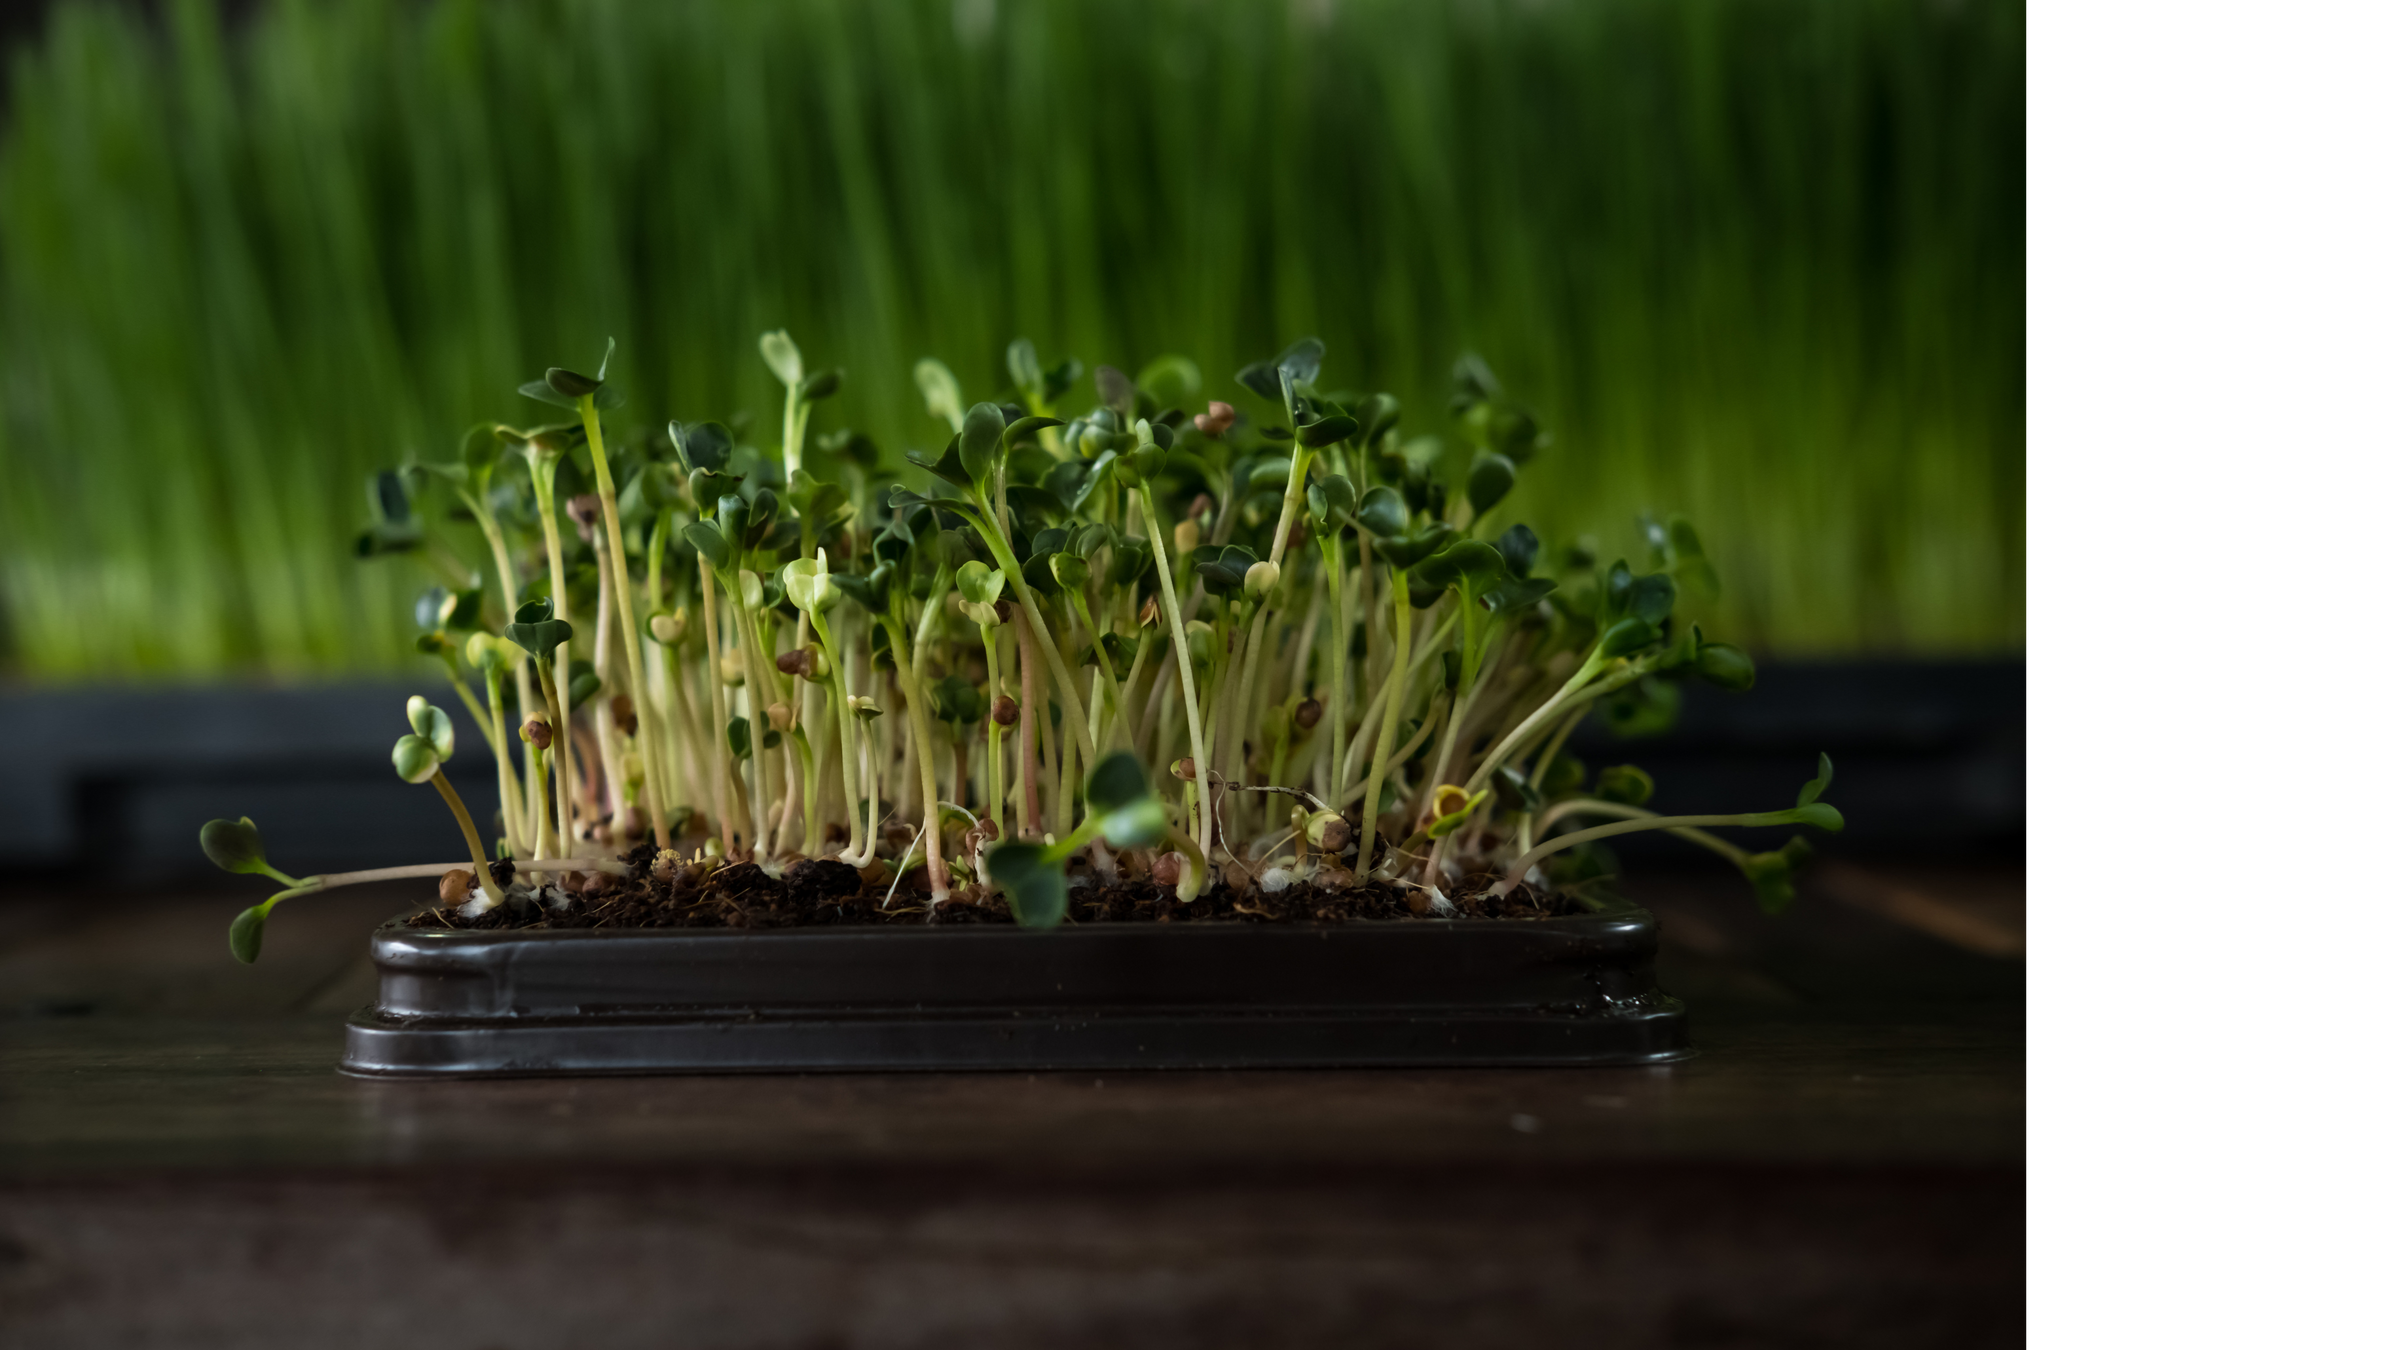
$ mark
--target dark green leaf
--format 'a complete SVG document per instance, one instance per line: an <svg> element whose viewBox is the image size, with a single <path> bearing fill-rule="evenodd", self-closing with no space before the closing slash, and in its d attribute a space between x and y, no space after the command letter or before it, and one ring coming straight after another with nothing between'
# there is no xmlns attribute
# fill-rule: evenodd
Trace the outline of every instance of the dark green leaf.
<svg viewBox="0 0 2400 1350"><path fill-rule="evenodd" d="M734 439L729 429L717 422L686 423L670 421L668 430L671 442L686 473L704 470L715 472L723 469L734 447Z"/></svg>
<svg viewBox="0 0 2400 1350"><path fill-rule="evenodd" d="M1656 625L1637 617L1629 617L1619 621L1607 629L1602 641L1602 656L1607 657L1624 656L1656 643L1661 635Z"/></svg>
<svg viewBox="0 0 2400 1350"><path fill-rule="evenodd" d="M1138 650L1137 642L1112 632L1101 634L1100 646L1107 659L1110 668L1119 680L1130 677L1133 662Z"/></svg>
<svg viewBox="0 0 2400 1350"><path fill-rule="evenodd" d="M1073 531L1064 550L1088 561L1103 548L1113 545L1116 539L1115 531L1108 526L1097 523L1088 523Z"/></svg>
<svg viewBox="0 0 2400 1350"><path fill-rule="evenodd" d="M1547 578L1512 579L1501 582L1484 593L1484 602L1495 615L1506 616L1530 611L1555 589L1557 583Z"/></svg>
<svg viewBox="0 0 2400 1350"><path fill-rule="evenodd" d="M929 510L938 504L949 505L965 505L965 499L950 485L937 480L933 485L930 493L924 494L899 486L892 487L886 500L888 509L895 518L895 522L886 528L898 528L897 518L917 515L921 507Z"/></svg>
<svg viewBox="0 0 2400 1350"><path fill-rule="evenodd" d="M1596 795L1607 801L1639 806L1648 802L1655 791L1654 779L1636 765L1625 764L1605 767L1600 770L1596 786Z"/></svg>
<svg viewBox="0 0 2400 1350"><path fill-rule="evenodd" d="M1302 446L1314 449L1336 444L1355 434L1359 428L1357 420L1347 415L1337 413L1298 428L1297 437Z"/></svg>
<svg viewBox="0 0 2400 1350"><path fill-rule="evenodd" d="M854 573L834 573L828 578L837 591L875 614L882 614L887 606L891 581L896 572L894 565L888 561L880 563L870 572L864 576Z"/></svg>
<svg viewBox="0 0 2400 1350"><path fill-rule="evenodd" d="M1040 486L1011 487L1008 491L1008 508L1019 520L1052 521L1068 518L1071 514L1069 507L1052 492Z"/></svg>
<svg viewBox="0 0 2400 1350"><path fill-rule="evenodd" d="M1042 488L1073 509L1079 507L1101 475L1101 461L1086 461L1079 458L1053 462L1039 481ZM1104 458L1113 456L1113 452L1104 452Z"/></svg>
<svg viewBox="0 0 2400 1350"><path fill-rule="evenodd" d="M819 371L807 379L800 388L800 399L809 402L820 401L830 397L838 391L844 379L844 371L840 368L831 368Z"/></svg>
<svg viewBox="0 0 2400 1350"><path fill-rule="evenodd" d="M1315 337L1304 337L1291 344L1276 360L1275 365L1281 371L1289 374L1294 384L1312 384L1317 378L1325 350L1323 342ZM1279 402L1281 395L1279 388L1270 397Z"/></svg>
<svg viewBox="0 0 2400 1350"><path fill-rule="evenodd" d="M1834 771L1829 754L1821 753L1817 775L1799 790L1796 806L1806 807L1816 802L1824 791L1832 784Z"/></svg>
<svg viewBox="0 0 2400 1350"><path fill-rule="evenodd" d="M1055 555L1053 551L1036 549L1020 560L1024 581L1042 596L1056 596L1062 593L1054 572L1050 565L1051 560Z"/></svg>
<svg viewBox="0 0 2400 1350"><path fill-rule="evenodd" d="M1153 797L1150 785L1139 759L1129 752L1120 750L1107 756L1093 769L1085 784L1086 803L1097 811L1115 811Z"/></svg>
<svg viewBox="0 0 2400 1350"><path fill-rule="evenodd" d="M218 819L209 821L200 831L200 843L204 853L213 864L228 872L266 874L267 864L263 854L263 843L258 829L247 816L237 820Z"/></svg>
<svg viewBox="0 0 2400 1350"><path fill-rule="evenodd" d="M1393 566L1406 569L1442 550L1456 535L1455 528L1437 519L1411 534L1380 540L1376 550Z"/></svg>
<svg viewBox="0 0 2400 1350"><path fill-rule="evenodd" d="M268 904L260 904L241 911L231 924L228 935L229 947L234 958L245 964L255 963L261 953L264 929L270 910Z"/></svg>
<svg viewBox="0 0 2400 1350"><path fill-rule="evenodd" d="M552 367L545 372L544 382L554 392L571 402L587 395L597 393L604 381L562 368Z"/></svg>
<svg viewBox="0 0 2400 1350"><path fill-rule="evenodd" d="M1110 584L1119 588L1131 585L1151 570L1154 564L1153 553L1143 538L1135 535L1122 535L1115 541L1108 574Z"/></svg>
<svg viewBox="0 0 2400 1350"><path fill-rule="evenodd" d="M1683 671L1697 662L1701 640L1700 630L1698 624L1691 624L1684 628L1681 636L1672 641L1653 668L1661 673Z"/></svg>
<svg viewBox="0 0 2400 1350"><path fill-rule="evenodd" d="M1166 450L1155 444L1136 448L1119 459L1118 477L1132 487L1154 479L1166 461Z"/></svg>
<svg viewBox="0 0 2400 1350"><path fill-rule="evenodd" d="M1397 491L1387 486L1379 486L1369 490L1358 505L1356 516L1359 526L1378 538L1389 539L1402 534L1408 527L1409 512L1404 500Z"/></svg>
<svg viewBox="0 0 2400 1350"><path fill-rule="evenodd" d="M1089 462L1078 456L1070 456L1064 459L1053 456L1038 444L1018 446L1005 452L1002 461L1008 482L1013 485L1031 485L1044 483L1057 466L1063 463L1081 466Z"/></svg>
<svg viewBox="0 0 2400 1350"><path fill-rule="evenodd" d="M745 510L742 537L745 547L757 547L763 542L780 516L780 497L772 490L761 490L749 499Z"/></svg>
<svg viewBox="0 0 2400 1350"><path fill-rule="evenodd" d="M1633 579L1628 594L1627 604L1630 615L1654 625L1663 625L1673 613L1677 597L1677 590L1673 576L1662 573L1644 575Z"/></svg>
<svg viewBox="0 0 2400 1350"><path fill-rule="evenodd" d="M968 409L958 444L959 461L977 490L987 489L1008 426L998 405L988 402L981 402Z"/></svg>
<svg viewBox="0 0 2400 1350"><path fill-rule="evenodd" d="M1504 766L1495 773L1492 781L1499 807L1505 812L1520 812L1537 809L1545 803L1542 795L1528 780L1524 773L1512 766Z"/></svg>
<svg viewBox="0 0 2400 1350"><path fill-rule="evenodd" d="M503 629L502 635L536 657L545 659L558 646L571 640L574 630L565 620L547 619L533 623L511 623Z"/></svg>
<svg viewBox="0 0 2400 1350"><path fill-rule="evenodd" d="M1054 401L1064 394L1081 377L1084 368L1079 359L1067 357L1047 368L1042 375L1042 393L1045 399Z"/></svg>
<svg viewBox="0 0 2400 1350"><path fill-rule="evenodd" d="M1115 450L1107 450L1091 461L1086 462L1086 470L1072 495L1059 494L1067 512L1079 511L1097 487L1109 481L1117 456Z"/></svg>
<svg viewBox="0 0 2400 1350"><path fill-rule="evenodd" d="M1698 673L1710 683L1735 691L1749 690L1755 684L1756 672L1754 663L1744 650L1731 644L1705 643L1700 646L1696 662Z"/></svg>
<svg viewBox="0 0 2400 1350"><path fill-rule="evenodd" d="M1498 550L1488 543L1470 538L1461 538L1452 543L1439 554L1416 566L1438 570L1427 579L1446 585L1461 585L1470 597L1478 595L1500 582L1506 574L1505 564Z"/></svg>
<svg viewBox="0 0 2400 1350"><path fill-rule="evenodd" d="M577 400L572 397L561 395L544 380L534 380L520 385L518 391L523 396L571 410L578 408Z"/></svg>
<svg viewBox="0 0 2400 1350"><path fill-rule="evenodd" d="M1218 595L1240 595L1248 570L1259 561L1248 549L1238 545L1204 546L1194 552L1197 574L1211 593Z"/></svg>
<svg viewBox="0 0 2400 1350"><path fill-rule="evenodd" d="M1253 462L1243 481L1243 490L1249 493L1270 491L1280 494L1288 484L1291 470L1291 460L1281 456L1260 458Z"/></svg>
<svg viewBox="0 0 2400 1350"><path fill-rule="evenodd" d="M1027 841L1008 841L992 848L984 854L986 870L1007 897L1017 922L1027 928L1051 928L1065 918L1067 896L1064 873L1060 866L1045 859L1043 846Z"/></svg>
<svg viewBox="0 0 2400 1350"><path fill-rule="evenodd" d="M1470 504L1476 517L1486 513L1501 501L1514 486L1516 479L1516 465L1507 457L1486 452L1477 456L1469 472L1467 487Z"/></svg>
<svg viewBox="0 0 2400 1350"><path fill-rule="evenodd" d="M934 686L933 695L937 715L943 720L964 725L982 720L988 708L988 700L972 683L955 673L946 675Z"/></svg>
<svg viewBox="0 0 2400 1350"><path fill-rule="evenodd" d="M1358 506L1356 490L1350 479L1342 474L1328 474L1308 483L1306 491L1308 505L1312 516L1321 524L1331 525L1350 515Z"/></svg>
<svg viewBox="0 0 2400 1350"><path fill-rule="evenodd" d="M1633 575L1625 561L1619 560L1612 565L1605 576L1603 592L1604 599L1603 618L1613 621L1626 615L1630 606L1633 582Z"/></svg>
<svg viewBox="0 0 2400 1350"><path fill-rule="evenodd" d="M962 487L978 486L961 459L961 437L954 436L939 456L930 458L916 451L905 452L908 461L946 481Z"/></svg>
<svg viewBox="0 0 2400 1350"><path fill-rule="evenodd" d="M710 566L721 569L727 566L730 556L729 548L722 533L714 523L701 521L685 526L682 536Z"/></svg>
<svg viewBox="0 0 2400 1350"><path fill-rule="evenodd" d="M1499 537L1496 546L1510 574L1518 578L1527 578L1538 561L1541 547L1538 537L1529 526L1521 523L1512 526Z"/></svg>
<svg viewBox="0 0 2400 1350"><path fill-rule="evenodd" d="M1066 425L1060 419L1043 416L1026 416L1009 423L1005 429L1002 439L1004 446L1012 449L1037 444L1038 433L1046 429ZM1014 460L1011 460L1011 475L1015 476ZM1047 452L1043 451L1044 457L1048 458Z"/></svg>
<svg viewBox="0 0 2400 1350"><path fill-rule="evenodd" d="M398 526L407 521L413 512L402 476L398 471L386 469L369 476L367 487L371 509L383 523Z"/></svg>

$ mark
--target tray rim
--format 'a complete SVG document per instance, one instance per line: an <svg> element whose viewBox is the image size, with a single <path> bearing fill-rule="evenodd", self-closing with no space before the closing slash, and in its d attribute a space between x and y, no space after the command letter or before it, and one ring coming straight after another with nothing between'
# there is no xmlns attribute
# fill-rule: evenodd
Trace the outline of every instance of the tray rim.
<svg viewBox="0 0 2400 1350"><path fill-rule="evenodd" d="M384 921L373 930L374 941L438 943L448 947L541 941L681 939L786 941L883 937L906 941L924 934L971 940L1089 940L1098 935L1156 941L1197 934L1305 934L1327 939L1347 932L1454 934L1461 932L1541 931L1573 936L1655 936L1656 917L1641 906L1629 904L1606 912L1531 918L1456 918L1364 919L1339 922L1180 922L1109 921L1035 930L1012 924L829 924L750 929L723 927L457 929L407 925L406 921L424 910L412 908Z"/></svg>

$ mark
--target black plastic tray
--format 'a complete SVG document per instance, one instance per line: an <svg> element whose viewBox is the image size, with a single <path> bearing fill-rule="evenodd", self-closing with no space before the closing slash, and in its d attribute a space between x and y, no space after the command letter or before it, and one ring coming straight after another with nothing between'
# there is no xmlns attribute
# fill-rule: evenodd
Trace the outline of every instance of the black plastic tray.
<svg viewBox="0 0 2400 1350"><path fill-rule="evenodd" d="M384 925L371 939L381 996L350 1020L342 1069L357 1075L422 1077L874 1070L989 1070L1627 1064L1673 1060L1689 1053L1682 1003L1655 987L1655 920L1630 906L1604 914L1537 921L1399 921L1317 925L1107 923L1036 932L1001 926L829 928L761 931L639 929L481 932Z"/></svg>

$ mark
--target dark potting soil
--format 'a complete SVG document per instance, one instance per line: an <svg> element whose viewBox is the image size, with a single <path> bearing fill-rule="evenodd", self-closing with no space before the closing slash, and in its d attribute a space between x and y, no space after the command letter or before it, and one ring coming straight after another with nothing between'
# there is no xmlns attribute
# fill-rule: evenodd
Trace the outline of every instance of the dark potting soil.
<svg viewBox="0 0 2400 1350"><path fill-rule="evenodd" d="M895 890L889 874L870 882L856 867L834 860L808 860L792 866L778 879L750 862L704 871L679 858L658 866L659 850L647 844L620 858L634 869L629 877L608 877L594 893L577 893L563 912L526 903L502 905L470 920L438 907L411 916L409 926L474 930L625 928L769 929L840 925L1013 923L1005 897L967 878L956 878L950 897L934 907L922 867L904 875ZM1104 884L1080 857L1070 869L1068 922L1316 923L1433 917L1424 892L1376 880L1333 889L1298 883L1278 892L1221 884L1189 903L1178 902L1172 887L1129 876ZM1520 887L1503 898L1481 894L1490 878L1470 878L1451 899L1454 918L1538 919L1583 913L1569 897ZM495 878L507 886L514 865L494 864Z"/></svg>

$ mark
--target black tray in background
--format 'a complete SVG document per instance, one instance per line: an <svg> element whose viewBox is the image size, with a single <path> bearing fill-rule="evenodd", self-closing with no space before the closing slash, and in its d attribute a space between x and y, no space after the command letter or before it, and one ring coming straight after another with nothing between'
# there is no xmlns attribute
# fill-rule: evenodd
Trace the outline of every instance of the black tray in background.
<svg viewBox="0 0 2400 1350"><path fill-rule="evenodd" d="M1655 986L1655 921L1631 905L1605 914L1551 920L1391 921L1327 925L1106 923L1035 932L1001 926L820 928L758 931L641 929L465 931L386 924L371 939L380 999L350 1019L342 1069L357 1075L415 1077L872 1070L1013 1070L1634 1064L1688 1055L1683 1006Z"/></svg>
<svg viewBox="0 0 2400 1350"><path fill-rule="evenodd" d="M462 728L458 756L445 770L477 818L489 820L498 803L489 754L452 695L428 666L404 680L279 688L234 685L0 689L0 743L9 746L10 772L0 778L0 850L16 865L114 886L214 874L194 844L201 821L248 815L260 823L277 866L301 875L456 856L456 825L436 797L393 776L388 753L407 696L428 695ZM1786 804L1826 750L1837 762L1833 800L1851 820L1843 835L1821 841L1830 853L2022 860L2024 831L2024 662L1996 661L1762 661L1757 688L1737 695L1686 681L1680 727L1661 738L1615 741L1594 717L1574 741L1576 752L1595 764L1640 763L1655 776L1662 811L1764 810ZM1689 844L1635 837L1619 842L1629 862L1693 857Z"/></svg>

